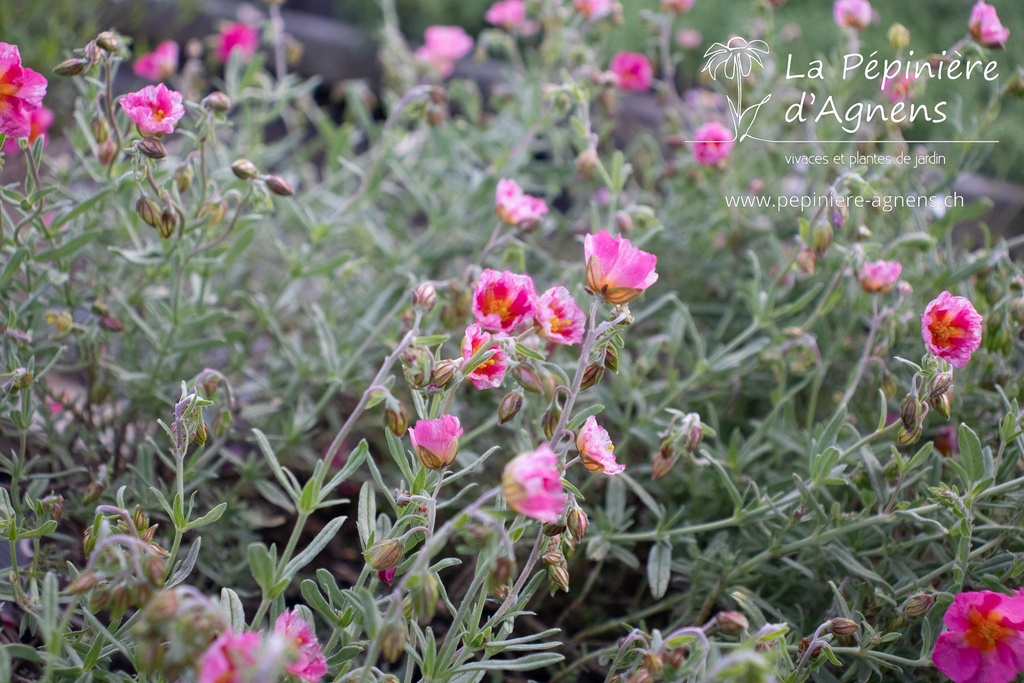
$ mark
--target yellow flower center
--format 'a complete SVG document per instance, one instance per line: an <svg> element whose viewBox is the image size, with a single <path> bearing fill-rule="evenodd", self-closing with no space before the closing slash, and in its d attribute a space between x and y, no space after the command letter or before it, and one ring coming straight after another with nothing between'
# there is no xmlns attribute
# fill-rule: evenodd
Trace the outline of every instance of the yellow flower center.
<svg viewBox="0 0 1024 683"><path fill-rule="evenodd" d="M158 122L164 119L166 115L164 109L157 109L153 110L153 118Z"/></svg>
<svg viewBox="0 0 1024 683"><path fill-rule="evenodd" d="M932 336L932 340L935 345L944 348L952 345L954 340L962 338L966 336L965 330L953 323L953 313L948 311L943 311L933 315L929 330Z"/></svg>
<svg viewBox="0 0 1024 683"><path fill-rule="evenodd" d="M971 625L965 634L966 641L969 646L982 652L990 652L995 649L997 644L1006 640L1014 633L1014 629L1002 626L1002 616L995 610L983 614L974 607L970 607L967 617Z"/></svg>
<svg viewBox="0 0 1024 683"><path fill-rule="evenodd" d="M550 320L550 329L552 334L559 334L571 327L571 322L569 319L553 316Z"/></svg>

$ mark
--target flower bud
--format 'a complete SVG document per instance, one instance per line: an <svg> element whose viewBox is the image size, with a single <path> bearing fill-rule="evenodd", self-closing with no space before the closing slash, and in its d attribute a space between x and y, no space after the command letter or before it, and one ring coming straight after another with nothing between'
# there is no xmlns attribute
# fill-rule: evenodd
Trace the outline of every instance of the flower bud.
<svg viewBox="0 0 1024 683"><path fill-rule="evenodd" d="M212 225L218 224L223 220L226 210L226 204L222 201L215 201L211 200L201 204L197 212L197 218L201 220L206 220Z"/></svg>
<svg viewBox="0 0 1024 683"><path fill-rule="evenodd" d="M848 618L837 617L830 620L828 626L830 631L836 635L841 636L847 636L856 633L860 628L858 623Z"/></svg>
<svg viewBox="0 0 1024 683"><path fill-rule="evenodd" d="M113 52L117 50L119 42L116 34L110 31L104 31L99 34L95 40L95 42L99 47L108 52Z"/></svg>
<svg viewBox="0 0 1024 683"><path fill-rule="evenodd" d="M498 587L506 585L511 578L516 568L516 561L512 558L502 556L496 558L494 566L488 577L488 586L490 586L492 591Z"/></svg>
<svg viewBox="0 0 1024 683"><path fill-rule="evenodd" d="M745 615L736 611L724 611L716 614L715 618L715 622L721 631L727 634L738 634L746 631L749 627L749 621Z"/></svg>
<svg viewBox="0 0 1024 683"><path fill-rule="evenodd" d="M833 241L833 227L829 224L819 223L812 229L811 238L811 245L818 256L825 253Z"/></svg>
<svg viewBox="0 0 1024 683"><path fill-rule="evenodd" d="M905 430L910 431L914 430L919 425L921 414L921 405L916 397L908 394L901 402L900 413L902 425Z"/></svg>
<svg viewBox="0 0 1024 683"><path fill-rule="evenodd" d="M387 406L384 413L386 427L396 436L400 437L404 435L408 426L408 416L404 405L399 401L395 401Z"/></svg>
<svg viewBox="0 0 1024 683"><path fill-rule="evenodd" d="M93 136L97 143L102 143L107 141L110 137L110 132L109 125L106 119L99 116L94 116L90 123L90 129Z"/></svg>
<svg viewBox="0 0 1024 683"><path fill-rule="evenodd" d="M433 618L439 597L439 588L437 580L433 574L427 574L422 579L418 586L412 592L412 611L421 622L427 621Z"/></svg>
<svg viewBox="0 0 1024 683"><path fill-rule="evenodd" d="M380 572L395 567L401 562L404 552L403 543L397 539L391 538L386 538L371 545L368 549L363 552L363 556L366 563L373 571Z"/></svg>
<svg viewBox="0 0 1024 683"><path fill-rule="evenodd" d="M900 50L907 48L910 44L911 36L909 29L901 23L894 23L890 28L888 32L888 40L893 49Z"/></svg>
<svg viewBox="0 0 1024 683"><path fill-rule="evenodd" d="M207 96L201 101L201 105L208 110L217 113L226 113L231 107L231 101L224 93L217 91Z"/></svg>
<svg viewBox="0 0 1024 683"><path fill-rule="evenodd" d="M542 533L551 540L548 541L548 547L556 547L560 541L560 537L566 530L567 526L563 523L551 522L547 522L542 525Z"/></svg>
<svg viewBox="0 0 1024 683"><path fill-rule="evenodd" d="M935 601L935 596L927 593L917 593L908 598L904 606L903 612L906 617L916 617L923 616L930 611Z"/></svg>
<svg viewBox="0 0 1024 683"><path fill-rule="evenodd" d="M94 503L99 499L103 492L105 487L102 483L94 481L88 485L83 495L83 504L90 505ZM91 546L85 550L87 555L91 553ZM92 545L95 545L95 540L92 540Z"/></svg>
<svg viewBox="0 0 1024 683"><path fill-rule="evenodd" d="M175 172L173 177L174 177L175 186L179 193L184 193L190 188L194 175L192 168L186 165L178 168Z"/></svg>
<svg viewBox="0 0 1024 683"><path fill-rule="evenodd" d="M657 653L652 651L648 651L643 656L641 663L642 668L654 676L658 676L662 673L664 666L663 658Z"/></svg>
<svg viewBox="0 0 1024 683"><path fill-rule="evenodd" d="M65 591L72 594L79 595L93 590L101 581L100 577L95 572L83 572L76 577L65 589Z"/></svg>
<svg viewBox="0 0 1024 683"><path fill-rule="evenodd" d="M546 438L550 440L553 436L561 417L561 409L556 406L553 406L544 412L542 419L542 428Z"/></svg>
<svg viewBox="0 0 1024 683"><path fill-rule="evenodd" d="M590 388L598 384L603 376L605 370L603 366L594 363L590 363L585 368L580 389L582 391Z"/></svg>
<svg viewBox="0 0 1024 683"><path fill-rule="evenodd" d="M921 437L923 430L921 426L918 426L911 430L908 430L901 426L897 438L897 443L901 446L908 446L917 442Z"/></svg>
<svg viewBox="0 0 1024 683"><path fill-rule="evenodd" d="M63 77L72 77L83 73L89 64L88 60L77 58L71 58L60 62L53 70L54 73Z"/></svg>
<svg viewBox="0 0 1024 683"><path fill-rule="evenodd" d="M929 401L939 397L947 393L947 390L951 387L953 379L952 372L937 373L929 382L927 386L927 398Z"/></svg>
<svg viewBox="0 0 1024 683"><path fill-rule="evenodd" d="M575 160L576 171L580 178L586 180L590 178L599 161L597 153L594 148L588 148L580 153Z"/></svg>
<svg viewBox="0 0 1024 683"><path fill-rule="evenodd" d="M619 359L617 347L610 343L605 349L603 362L605 369L617 375L619 366Z"/></svg>
<svg viewBox="0 0 1024 683"><path fill-rule="evenodd" d="M167 207L161 212L158 230L163 239L169 239L174 233L178 224L178 215L171 208Z"/></svg>
<svg viewBox="0 0 1024 683"><path fill-rule="evenodd" d="M522 407L524 402L524 397L522 391L516 390L506 394L499 403L498 414L499 424L504 424L508 422L518 414Z"/></svg>
<svg viewBox="0 0 1024 683"><path fill-rule="evenodd" d="M119 333L124 330L124 324L119 320L110 316L102 316L99 321L99 326L103 329L110 332Z"/></svg>
<svg viewBox="0 0 1024 683"><path fill-rule="evenodd" d="M848 216L848 209L845 203L832 207L829 212L829 219L831 227L835 230L840 230L846 223Z"/></svg>
<svg viewBox="0 0 1024 683"><path fill-rule="evenodd" d="M691 454L695 453L697 449L702 442L703 438L703 432L699 422L691 426L688 432L685 447L686 451Z"/></svg>
<svg viewBox="0 0 1024 683"><path fill-rule="evenodd" d="M687 654L686 648L680 647L666 651L663 656L663 662L672 668L679 668L685 661Z"/></svg>
<svg viewBox="0 0 1024 683"><path fill-rule="evenodd" d="M620 233L629 233L633 228L633 220L629 213L621 210L616 212L614 217L615 219L616 225Z"/></svg>
<svg viewBox="0 0 1024 683"><path fill-rule="evenodd" d="M402 361L403 373L409 385L415 389L423 389L431 382L434 370L434 355L424 347L410 346L402 353Z"/></svg>
<svg viewBox="0 0 1024 683"><path fill-rule="evenodd" d="M947 420L950 418L951 410L951 401L952 389L951 389L937 397L930 399L929 402L930 407L938 412L943 418Z"/></svg>
<svg viewBox="0 0 1024 683"><path fill-rule="evenodd" d="M164 159L167 155L167 151L164 145L158 139L150 137L146 137L136 143L137 150L145 156L152 159Z"/></svg>
<svg viewBox="0 0 1024 683"><path fill-rule="evenodd" d="M807 275L813 275L816 268L817 255L814 249L807 247L803 247L798 254L797 259L797 265L801 271Z"/></svg>
<svg viewBox="0 0 1024 683"><path fill-rule="evenodd" d="M155 228L159 228L160 224L160 218L161 210L158 204L152 199L146 197L142 197L137 201L135 209L140 218L148 225Z"/></svg>
<svg viewBox="0 0 1024 683"><path fill-rule="evenodd" d="M247 159L239 159L231 164L231 170L237 178L244 180L251 180L259 175L259 171L253 162Z"/></svg>
<svg viewBox="0 0 1024 683"><path fill-rule="evenodd" d="M293 187L281 177L277 175L268 175L264 181L268 190L275 195L287 197L295 195Z"/></svg>
<svg viewBox="0 0 1024 683"><path fill-rule="evenodd" d="M429 282L424 282L417 286L412 293L412 301L415 308L425 315L430 313L434 308L437 302L437 294L435 286Z"/></svg>
<svg viewBox="0 0 1024 683"><path fill-rule="evenodd" d="M537 371L530 366L521 363L512 369L512 374L518 384L524 389L532 393L543 393L543 383Z"/></svg>
<svg viewBox="0 0 1024 683"><path fill-rule="evenodd" d="M564 563L548 567L549 586L553 589L557 589L568 593L570 586L570 579L567 568Z"/></svg>
<svg viewBox="0 0 1024 683"><path fill-rule="evenodd" d="M577 542L581 541L585 535L589 526L589 519L586 513L579 506L574 506L568 511L566 519L566 527Z"/></svg>
<svg viewBox="0 0 1024 683"><path fill-rule="evenodd" d="M97 159L101 165L108 166L115 160L118 152L118 147L114 141L109 139L97 145Z"/></svg>
<svg viewBox="0 0 1024 683"><path fill-rule="evenodd" d="M400 659L404 653L407 637L407 628L404 622L398 619L389 619L384 622L381 628L378 642L381 654L388 662L394 662Z"/></svg>
<svg viewBox="0 0 1024 683"><path fill-rule="evenodd" d="M654 455L652 462L651 471L652 479L658 479L668 474L673 468L675 461L675 455L666 456L663 452L659 452Z"/></svg>
<svg viewBox="0 0 1024 683"><path fill-rule="evenodd" d="M458 370L459 364L456 360L447 359L439 361L436 365L431 380L431 385L438 388L444 388L453 380L455 373Z"/></svg>
<svg viewBox="0 0 1024 683"><path fill-rule="evenodd" d="M892 398L898 390L898 383L894 375L886 371L882 379L881 388L886 398Z"/></svg>

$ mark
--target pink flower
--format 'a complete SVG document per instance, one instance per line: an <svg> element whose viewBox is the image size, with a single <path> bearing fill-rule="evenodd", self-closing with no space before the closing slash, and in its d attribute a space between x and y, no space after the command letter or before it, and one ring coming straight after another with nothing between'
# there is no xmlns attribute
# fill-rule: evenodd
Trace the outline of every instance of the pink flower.
<svg viewBox="0 0 1024 683"><path fill-rule="evenodd" d="M30 114L42 106L42 100L46 93L47 79L34 70L22 67L19 49L16 45L0 42L0 133L15 138L29 137L31 130Z"/></svg>
<svg viewBox="0 0 1024 683"><path fill-rule="evenodd" d="M981 324L984 319L977 312L969 300L963 297L950 295L949 291L944 291L934 300L928 304L922 316L922 334L928 351L958 368L962 368L970 360L971 356L980 346L982 338Z"/></svg>
<svg viewBox="0 0 1024 683"><path fill-rule="evenodd" d="M54 112L45 106L42 106L31 111L28 116L29 124L29 132L27 138L30 145L36 141L39 137L43 137L43 144L45 145L48 139L47 132L54 120ZM14 139L10 138L5 141L3 147L3 151L7 153L14 153L21 150L19 143Z"/></svg>
<svg viewBox="0 0 1024 683"><path fill-rule="evenodd" d="M136 125L143 136L155 136L172 133L176 124L185 112L182 102L182 94L168 89L162 83L155 86L150 85L137 92L127 94L119 102L131 121Z"/></svg>
<svg viewBox="0 0 1024 683"><path fill-rule="evenodd" d="M590 20L595 21L612 13L613 5L612 0L574 0L574 6L577 13Z"/></svg>
<svg viewBox="0 0 1024 683"><path fill-rule="evenodd" d="M720 123L716 122L709 122L699 127L694 134L693 150L695 157L699 164L714 166L728 158L735 144L733 132Z"/></svg>
<svg viewBox="0 0 1024 683"><path fill-rule="evenodd" d="M702 46L703 41L703 37L700 31L690 28L684 28L679 30L676 36L676 41L679 46L685 49L696 49Z"/></svg>
<svg viewBox="0 0 1024 683"><path fill-rule="evenodd" d="M619 236L614 238L604 230L596 234L585 236L584 253L587 275L588 286L593 293L601 295L606 302L618 305L630 301L655 283L658 278L655 268L657 259L654 255L636 248L626 239Z"/></svg>
<svg viewBox="0 0 1024 683"><path fill-rule="evenodd" d="M455 62L469 54L473 48L473 39L459 26L432 26L427 28L424 35L425 43L415 53L416 58L435 67L443 78L452 74Z"/></svg>
<svg viewBox="0 0 1024 683"><path fill-rule="evenodd" d="M939 635L931 658L937 669L956 683L1008 683L1016 678L1018 672L1024 671L1024 598L1019 595L1009 596L987 591L959 593L944 615L943 620L948 630Z"/></svg>
<svg viewBox="0 0 1024 683"><path fill-rule="evenodd" d="M310 683L315 683L321 680L328 670L326 659L315 636L311 625L300 617L297 610L284 611L276 620L274 630L275 634L283 637L285 641L294 648L295 659L285 666L285 670L290 674Z"/></svg>
<svg viewBox="0 0 1024 683"><path fill-rule="evenodd" d="M892 290L901 275L902 265L898 262L880 260L874 262L864 263L858 276L864 290L870 293L887 293Z"/></svg>
<svg viewBox="0 0 1024 683"><path fill-rule="evenodd" d="M883 76L883 83L882 90L889 98L892 103L905 102L911 99L911 90L913 85L916 81L916 77L905 73L902 73L891 79Z"/></svg>
<svg viewBox="0 0 1024 683"><path fill-rule="evenodd" d="M521 225L526 227L536 223L542 217L548 213L548 208L544 200L524 193L522 189L514 180L506 179L501 179L498 183L495 197L496 213L501 220L512 225Z"/></svg>
<svg viewBox="0 0 1024 683"><path fill-rule="evenodd" d="M233 22L221 26L217 39L215 50L216 58L221 62L227 62L233 52L237 51L244 60L253 56L259 47L260 39L258 31L253 27L243 23Z"/></svg>
<svg viewBox="0 0 1024 683"><path fill-rule="evenodd" d="M871 23L873 16L873 9L868 0L836 0L833 9L834 20L839 26L861 30L865 28Z"/></svg>
<svg viewBox="0 0 1024 683"><path fill-rule="evenodd" d="M485 14L485 20L489 23L495 26L499 26L509 30L514 30L524 23L525 19L525 2L522 0L499 0L490 7Z"/></svg>
<svg viewBox="0 0 1024 683"><path fill-rule="evenodd" d="M610 69L618 78L618 87L623 90L632 91L646 91L650 86L653 74L651 64L644 54L624 51L616 54L611 61Z"/></svg>
<svg viewBox="0 0 1024 683"><path fill-rule="evenodd" d="M603 473L609 475L614 475L624 471L625 466L617 462L613 452L614 446L606 430L597 423L595 417L591 416L587 418L576 437L576 445L585 468L592 473Z"/></svg>
<svg viewBox="0 0 1024 683"><path fill-rule="evenodd" d="M557 286L544 292L539 298L534 320L539 335L545 339L559 344L570 345L578 344L582 341L586 322L585 315L566 288L561 286Z"/></svg>
<svg viewBox="0 0 1024 683"><path fill-rule="evenodd" d="M378 579L389 587L391 587L397 569L397 565L384 570L382 570L377 572Z"/></svg>
<svg viewBox="0 0 1024 683"><path fill-rule="evenodd" d="M1003 48L1011 32L1001 24L995 8L980 0L973 7L969 22L969 30L974 39L982 45L991 48Z"/></svg>
<svg viewBox="0 0 1024 683"><path fill-rule="evenodd" d="M682 14L691 10L695 3L695 0L661 0L661 6L663 11L670 12L677 14Z"/></svg>
<svg viewBox="0 0 1024 683"><path fill-rule="evenodd" d="M415 454L423 466L429 469L438 469L450 465L456 458L459 448L458 438L463 434L463 430L457 417L447 414L437 419L419 420L414 427L409 430L410 437Z"/></svg>
<svg viewBox="0 0 1024 683"><path fill-rule="evenodd" d="M258 632L246 632L235 634L228 630L215 640L206 650L199 661L197 672L198 683L243 683L248 680L251 668L256 665L258 654L262 647L262 638Z"/></svg>
<svg viewBox="0 0 1024 683"><path fill-rule="evenodd" d="M503 492L508 506L517 513L544 522L555 522L562 513L566 499L559 473L557 456L548 445L544 444L534 451L523 453L507 463L503 471L502 482Z"/></svg>
<svg viewBox="0 0 1024 683"><path fill-rule="evenodd" d="M160 42L154 50L139 57L133 64L133 71L136 75L157 82L165 80L175 74L178 68L179 52L178 43L172 40Z"/></svg>
<svg viewBox="0 0 1024 683"><path fill-rule="evenodd" d="M493 355L470 372L466 374L466 378L470 380L476 389L484 389L497 387L502 383L508 366L504 352L500 344L495 343L486 348L495 350ZM483 331L478 324L473 324L466 328L466 333L461 345L463 361L467 361L482 348L491 343L492 339L490 334Z"/></svg>
<svg viewBox="0 0 1024 683"><path fill-rule="evenodd" d="M528 275L515 274L510 271L498 272L487 268L481 273L473 293L472 311L481 328L489 331L511 333L525 320L532 318L536 309L537 297L533 282Z"/></svg>

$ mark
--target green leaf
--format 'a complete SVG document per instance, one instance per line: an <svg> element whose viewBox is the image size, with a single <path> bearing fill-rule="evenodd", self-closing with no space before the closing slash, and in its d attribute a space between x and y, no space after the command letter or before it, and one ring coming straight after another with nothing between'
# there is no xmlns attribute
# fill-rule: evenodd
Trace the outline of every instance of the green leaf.
<svg viewBox="0 0 1024 683"><path fill-rule="evenodd" d="M267 591L274 581L275 564L269 551L263 543L254 542L248 546L248 555L251 572L258 586L265 592Z"/></svg>
<svg viewBox="0 0 1024 683"><path fill-rule="evenodd" d="M246 625L243 605L239 597L235 591L229 588L222 588L220 596L220 608L232 631L240 633L245 629Z"/></svg>
<svg viewBox="0 0 1024 683"><path fill-rule="evenodd" d="M564 659L563 655L556 653L536 653L517 659L508 659L488 660L468 663L459 667L459 671L529 671L551 666L560 662Z"/></svg>
<svg viewBox="0 0 1024 683"><path fill-rule="evenodd" d="M198 519L192 521L186 526L186 530L189 530L202 527L216 522L221 518L227 507L227 502L222 502L205 515Z"/></svg>
<svg viewBox="0 0 1024 683"><path fill-rule="evenodd" d="M362 547L367 548L370 544L370 540L375 523L376 517L376 507L375 494L372 484L368 481L361 486L358 502L358 511L356 524Z"/></svg>
<svg viewBox="0 0 1024 683"><path fill-rule="evenodd" d="M958 432L960 451L963 465L967 478L964 483L966 488L970 490L976 482L980 481L985 475L985 467L980 440L975 432L965 423L961 423Z"/></svg>
<svg viewBox="0 0 1024 683"><path fill-rule="evenodd" d="M600 404L596 404L585 409L577 413L568 423L567 428L571 431L575 431L580 428L587 418L600 414L604 409L604 405Z"/></svg>
<svg viewBox="0 0 1024 683"><path fill-rule="evenodd" d="M179 584L185 580L190 574L197 560L202 540L202 537L197 537L184 561L181 563L168 582L166 587L170 588Z"/></svg>
<svg viewBox="0 0 1024 683"><path fill-rule="evenodd" d="M334 537L340 529L347 518L343 516L332 519L317 535L304 550L292 559L284 568L281 578L290 581L298 571L311 562Z"/></svg>
<svg viewBox="0 0 1024 683"><path fill-rule="evenodd" d="M658 540L651 548L648 558L647 567L647 577L650 585L652 597L656 599L662 598L667 591L671 575L672 545L668 540Z"/></svg>

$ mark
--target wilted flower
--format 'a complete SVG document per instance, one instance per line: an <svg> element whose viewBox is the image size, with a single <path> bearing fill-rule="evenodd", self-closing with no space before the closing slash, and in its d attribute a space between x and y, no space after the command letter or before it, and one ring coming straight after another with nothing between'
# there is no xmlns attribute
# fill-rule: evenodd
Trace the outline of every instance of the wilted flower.
<svg viewBox="0 0 1024 683"><path fill-rule="evenodd" d="M502 484L504 495L509 507L519 514L544 522L555 522L561 514L564 507L566 498L558 471L558 457L546 443L534 451L523 453L512 460L505 466L502 477Z"/></svg>
<svg viewBox="0 0 1024 683"><path fill-rule="evenodd" d="M544 200L524 193L522 189L514 180L502 179L498 182L495 199L495 207L496 213L501 220L512 225L517 225L535 222L548 213L548 207Z"/></svg>
<svg viewBox="0 0 1024 683"><path fill-rule="evenodd" d="M258 655L263 645L261 635L255 632L245 632L236 634L228 630L213 642L201 657L197 670L198 683L240 683L249 680L252 668L256 665Z"/></svg>
<svg viewBox="0 0 1024 683"><path fill-rule="evenodd" d="M42 136L44 145L49 137L46 134L54 120L54 112L45 106L33 110L28 114L29 126L29 132L27 136L29 144L33 143ZM8 138L3 147L3 151L9 153L15 152L21 149L16 139Z"/></svg>
<svg viewBox="0 0 1024 683"><path fill-rule="evenodd" d="M260 40L258 30L244 23L232 22L221 26L216 42L215 53L217 59L221 62L227 62L236 50L243 59L251 58L259 48Z"/></svg>
<svg viewBox="0 0 1024 683"><path fill-rule="evenodd" d="M140 77L159 82L171 77L177 71L179 58L179 44L171 39L158 44L154 50L137 58L133 64L133 72Z"/></svg>
<svg viewBox="0 0 1024 683"><path fill-rule="evenodd" d="M875 262L865 263L857 275L864 290L870 293L887 293L892 290L899 279L902 271L902 265L898 262L880 260Z"/></svg>
<svg viewBox="0 0 1024 683"><path fill-rule="evenodd" d="M596 20L608 15L612 13L613 5L612 0L574 0L574 6L576 11L587 19Z"/></svg>
<svg viewBox="0 0 1024 683"><path fill-rule="evenodd" d="M504 352L500 344L491 344L492 338L490 334L483 331L478 324L472 324L467 329L461 348L464 362L467 361L483 347L487 346L493 353L491 357L480 364L470 372L466 374L466 378L470 380L477 389L485 389L499 386L502 382L508 367Z"/></svg>
<svg viewBox="0 0 1024 683"><path fill-rule="evenodd" d="M120 102L128 117L145 137L172 133L177 122L185 114L181 93L168 89L162 83L155 86L147 86L139 91L125 95Z"/></svg>
<svg viewBox="0 0 1024 683"><path fill-rule="evenodd" d="M633 246L630 241L619 236L614 238L605 230L585 237L584 252L588 285L591 291L602 296L609 303L617 305L630 301L655 283L659 277L655 271L657 259L655 255L643 251Z"/></svg>
<svg viewBox="0 0 1024 683"><path fill-rule="evenodd" d="M1017 595L1011 597L990 591L959 593L944 615L943 620L948 630L939 635L931 659L939 671L957 683L1008 683L1024 670L1024 597Z"/></svg>
<svg viewBox="0 0 1024 683"><path fill-rule="evenodd" d="M979 348L982 338L982 319L968 299L958 296L952 296L948 291L944 291L934 300L928 304L922 316L922 334L928 351L958 368L962 368L970 359L972 354Z"/></svg>
<svg viewBox="0 0 1024 683"><path fill-rule="evenodd" d="M522 25L525 20L525 2L522 0L500 0L492 5L486 12L484 17L487 22L495 26L499 26L512 31Z"/></svg>
<svg viewBox="0 0 1024 683"><path fill-rule="evenodd" d="M693 150L695 159L702 165L717 165L728 158L735 144L733 132L720 123L716 122L710 122L702 125L694 132Z"/></svg>
<svg viewBox="0 0 1024 683"><path fill-rule="evenodd" d="M973 7L969 22L969 31L976 41L986 47L995 48L1003 48L1011 32L1002 25L995 8L980 0Z"/></svg>
<svg viewBox="0 0 1024 683"><path fill-rule="evenodd" d="M833 14L836 24L843 27L861 30L865 28L871 23L873 15L873 8L868 0L836 0L833 7Z"/></svg>
<svg viewBox="0 0 1024 683"><path fill-rule="evenodd" d="M561 344L570 345L582 342L586 322L584 314L566 288L561 286L557 286L544 292L539 298L534 320L540 336L550 341Z"/></svg>
<svg viewBox="0 0 1024 683"><path fill-rule="evenodd" d="M634 91L645 91L649 89L652 79L653 73L651 64L647 57L641 53L624 51L616 54L610 64L610 69L618 78L618 87L623 90Z"/></svg>
<svg viewBox="0 0 1024 683"><path fill-rule="evenodd" d="M426 29L424 34L425 42L415 53L416 58L435 67L443 78L452 74L455 62L469 54L473 48L473 39L459 26L431 26Z"/></svg>
<svg viewBox="0 0 1024 683"><path fill-rule="evenodd" d="M606 430L597 423L594 416L590 416L586 420L579 431L576 438L576 445L585 468L592 473L603 473L609 475L614 475L623 472L626 467L616 461L613 450L614 446Z"/></svg>
<svg viewBox="0 0 1024 683"><path fill-rule="evenodd" d="M326 659L315 636L311 625L300 617L297 610L284 611L277 619L275 623L274 632L285 639L287 643L294 646L295 659L285 666L285 670L290 674L310 683L321 680L328 670Z"/></svg>
<svg viewBox="0 0 1024 683"><path fill-rule="evenodd" d="M450 465L457 455L459 446L458 439L464 432L457 417L447 414L437 419L420 420L409 431L410 437L414 451L421 464L428 469L437 469Z"/></svg>
<svg viewBox="0 0 1024 683"><path fill-rule="evenodd" d="M0 133L16 138L29 137L32 129L31 114L42 106L42 100L46 93L47 79L34 70L22 67L19 49L16 45L0 42Z"/></svg>
<svg viewBox="0 0 1024 683"><path fill-rule="evenodd" d="M499 272L487 268L481 273L473 292L472 313L481 328L488 331L511 333L525 320L532 318L537 308L537 295L531 278L527 275L516 274L509 271Z"/></svg>

